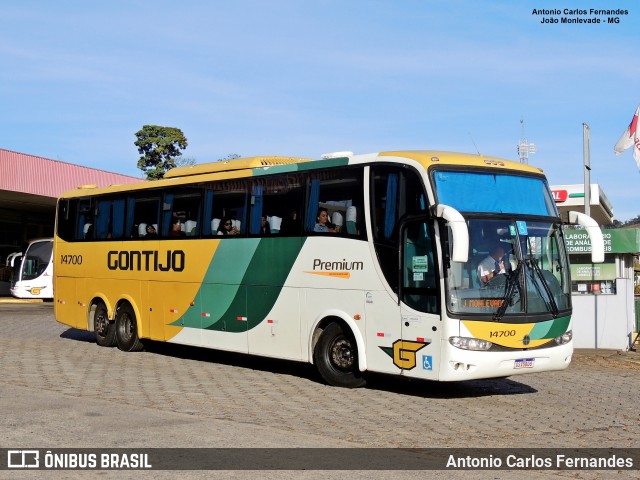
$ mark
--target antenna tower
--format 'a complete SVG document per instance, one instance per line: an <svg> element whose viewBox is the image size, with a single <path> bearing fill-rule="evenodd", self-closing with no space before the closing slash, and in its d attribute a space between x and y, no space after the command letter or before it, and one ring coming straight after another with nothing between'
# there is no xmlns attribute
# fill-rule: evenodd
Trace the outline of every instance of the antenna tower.
<svg viewBox="0 0 640 480"><path fill-rule="evenodd" d="M519 143L517 147L520 163L528 164L529 154L536 153L536 147L534 143L529 143L526 139L524 131L524 120L522 119L520 120L521 126L521 137Z"/></svg>

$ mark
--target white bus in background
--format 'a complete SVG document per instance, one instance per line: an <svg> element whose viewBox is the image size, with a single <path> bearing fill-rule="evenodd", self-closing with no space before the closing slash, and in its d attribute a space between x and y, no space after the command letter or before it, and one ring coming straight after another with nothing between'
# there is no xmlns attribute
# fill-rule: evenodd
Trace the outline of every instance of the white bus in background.
<svg viewBox="0 0 640 480"><path fill-rule="evenodd" d="M53 299L53 239L51 238L32 240L26 249L23 253L19 252L8 255L7 264L11 266L10 292L13 296L18 298Z"/></svg>

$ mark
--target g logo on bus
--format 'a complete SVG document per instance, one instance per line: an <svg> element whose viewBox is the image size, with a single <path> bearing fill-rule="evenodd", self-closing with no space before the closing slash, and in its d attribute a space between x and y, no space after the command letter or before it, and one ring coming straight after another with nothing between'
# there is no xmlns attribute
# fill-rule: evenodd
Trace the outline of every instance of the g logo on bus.
<svg viewBox="0 0 640 480"><path fill-rule="evenodd" d="M430 344L430 342L419 342L403 340L396 340L392 345L392 347L379 347L393 359L393 363L398 367L405 370L410 370L416 367L417 363L417 352L423 348Z"/></svg>

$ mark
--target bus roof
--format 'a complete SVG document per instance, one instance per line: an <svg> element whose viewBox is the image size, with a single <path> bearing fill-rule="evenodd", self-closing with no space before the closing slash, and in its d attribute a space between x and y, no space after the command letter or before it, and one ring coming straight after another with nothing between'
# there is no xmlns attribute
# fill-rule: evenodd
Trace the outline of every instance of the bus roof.
<svg viewBox="0 0 640 480"><path fill-rule="evenodd" d="M388 151L378 153L378 157L385 157L390 156L406 158L416 161L423 165L425 169L435 165L449 165L473 167L485 167L490 166L519 171L539 174L544 172L540 168L517 162L494 157L485 156L480 154L471 154L440 151Z"/></svg>
<svg viewBox="0 0 640 480"><path fill-rule="evenodd" d="M379 161L392 160L391 157L402 158L418 162L427 170L432 167L443 165L505 169L538 174L542 173L541 169L517 162L481 155L439 151L416 150L414 151L389 151L370 154L350 155L342 157L319 160L281 156L260 156L235 159L174 168L166 173L164 179L152 182L142 181L138 184L117 185L101 188L91 185L80 186L76 189L63 193L60 197L76 197L85 195L134 190L141 190L166 186L175 186L193 182L198 175L202 181L242 178L271 173L283 173L288 171L311 170L316 168L344 166L351 164L369 163Z"/></svg>
<svg viewBox="0 0 640 480"><path fill-rule="evenodd" d="M168 171L163 178L173 178L211 173L266 167L294 164L313 161L313 159L278 156L259 156L257 157L251 157L220 161L211 163L197 164L189 166L175 168Z"/></svg>

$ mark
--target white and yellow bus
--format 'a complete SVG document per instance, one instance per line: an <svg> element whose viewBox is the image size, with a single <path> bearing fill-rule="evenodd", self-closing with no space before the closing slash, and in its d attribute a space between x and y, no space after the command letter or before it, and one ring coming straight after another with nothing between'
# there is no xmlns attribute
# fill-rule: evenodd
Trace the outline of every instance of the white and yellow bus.
<svg viewBox="0 0 640 480"><path fill-rule="evenodd" d="M10 281L10 293L15 297L25 299L42 299L49 300L53 299L53 238L48 238L31 240L23 252L17 252L10 254L7 260L11 268Z"/></svg>
<svg viewBox="0 0 640 480"><path fill-rule="evenodd" d="M359 155L344 151L316 161L284 157L254 157L173 169L160 181L105 188L84 187L66 193L58 200L55 241L55 316L59 323L95 332L97 344L134 352L147 339L314 363L326 383L351 388L364 385L364 372L373 371L431 380L454 381L563 369L569 365L573 353L570 270L559 216L542 170L530 166L484 156L430 151L398 151ZM572 220L586 226L591 235L595 262L603 253L602 235L596 223L582 214L571 213ZM486 274L482 269L489 254L500 250L499 267Z"/></svg>

